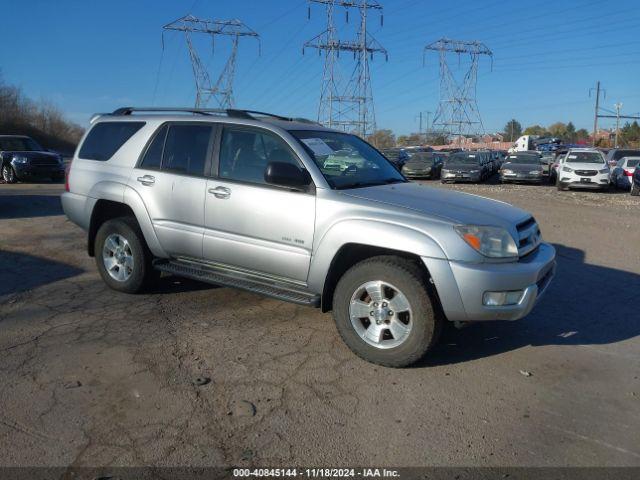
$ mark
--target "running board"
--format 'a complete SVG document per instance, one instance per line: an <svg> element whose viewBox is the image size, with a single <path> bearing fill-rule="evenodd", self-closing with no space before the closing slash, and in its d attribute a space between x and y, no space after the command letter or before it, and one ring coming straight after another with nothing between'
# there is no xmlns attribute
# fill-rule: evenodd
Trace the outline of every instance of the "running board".
<svg viewBox="0 0 640 480"><path fill-rule="evenodd" d="M202 264L172 260L156 260L153 264L155 269L168 273L216 285L240 289L273 298L297 304L316 307L320 307L320 295L311 292L303 288L274 281L270 279L261 279L254 276L244 275L240 272L225 269L221 269Z"/></svg>

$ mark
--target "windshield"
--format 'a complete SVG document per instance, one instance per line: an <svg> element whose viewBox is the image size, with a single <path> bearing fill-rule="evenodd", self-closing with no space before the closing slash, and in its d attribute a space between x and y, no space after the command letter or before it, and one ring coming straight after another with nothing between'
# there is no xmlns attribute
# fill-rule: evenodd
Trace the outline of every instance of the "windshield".
<svg viewBox="0 0 640 480"><path fill-rule="evenodd" d="M618 160L624 157L629 156L636 156L640 155L640 150L616 150L613 156L613 160Z"/></svg>
<svg viewBox="0 0 640 480"><path fill-rule="evenodd" d="M479 159L473 154L465 154L457 153L448 158L445 162L446 166L453 165L462 165L460 164L469 165L476 165L479 163Z"/></svg>
<svg viewBox="0 0 640 480"><path fill-rule="evenodd" d="M290 131L292 135L297 138L314 161L329 184L334 189L345 189L404 182L407 181L390 162L373 147L355 135L344 133L325 131Z"/></svg>
<svg viewBox="0 0 640 480"><path fill-rule="evenodd" d="M23 152L32 151L43 151L43 148L39 145L32 139L27 137L6 137L4 138L0 138L0 151L19 151Z"/></svg>
<svg viewBox="0 0 640 480"><path fill-rule="evenodd" d="M629 168L633 168L637 167L640 163L640 159L628 159L626 163L626 167Z"/></svg>
<svg viewBox="0 0 640 480"><path fill-rule="evenodd" d="M540 164L540 158L535 155L511 155L506 159L506 163L519 164Z"/></svg>
<svg viewBox="0 0 640 480"><path fill-rule="evenodd" d="M406 163L410 164L417 163L431 163L435 161L435 157L434 154L430 153L413 153L415 154L411 155L410 160Z"/></svg>
<svg viewBox="0 0 640 480"><path fill-rule="evenodd" d="M570 152L566 158L566 163L586 163L603 164L604 160L603 156L597 152Z"/></svg>

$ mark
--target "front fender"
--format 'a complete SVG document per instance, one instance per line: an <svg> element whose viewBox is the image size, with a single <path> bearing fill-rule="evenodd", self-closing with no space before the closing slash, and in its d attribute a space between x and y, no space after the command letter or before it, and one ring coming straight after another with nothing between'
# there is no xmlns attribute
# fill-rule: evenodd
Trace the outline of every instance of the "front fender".
<svg viewBox="0 0 640 480"><path fill-rule="evenodd" d="M434 239L422 232L408 227L382 221L360 220L345 220L332 225L319 241L313 253L308 279L308 287L315 292L322 292L333 258L342 247L348 244L359 244L405 252L424 257L444 259L446 257L442 249Z"/></svg>

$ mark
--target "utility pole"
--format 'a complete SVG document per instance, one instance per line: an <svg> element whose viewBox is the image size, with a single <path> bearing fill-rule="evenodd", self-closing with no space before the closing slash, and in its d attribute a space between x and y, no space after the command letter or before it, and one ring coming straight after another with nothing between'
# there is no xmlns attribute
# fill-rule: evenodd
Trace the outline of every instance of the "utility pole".
<svg viewBox="0 0 640 480"><path fill-rule="evenodd" d="M234 108L233 79L234 81L239 39L241 37L252 37L257 39L260 46L259 35L239 20L209 20L197 18L189 14L163 26L163 47L164 45L164 30L171 30L183 32L185 36L194 75L196 87L195 107L206 107L212 97L221 109ZM208 69L202 61L192 38L193 33L205 34L211 37L212 51L216 35L232 36L232 45L231 52L214 86L212 82Z"/></svg>
<svg viewBox="0 0 640 480"><path fill-rule="evenodd" d="M595 87L596 94L595 107L594 122L593 135L593 139L592 146L596 147L596 139L598 126L598 122L600 106L599 107L600 101L600 94L601 92L600 81L597 81L596 88ZM595 89L590 89L590 96L591 92Z"/></svg>
<svg viewBox="0 0 640 480"><path fill-rule="evenodd" d="M619 148L619 137L620 127L619 129L620 123L620 111L622 107L622 103L616 103L614 106L616 110L616 125L615 144L615 148Z"/></svg>
<svg viewBox="0 0 640 480"><path fill-rule="evenodd" d="M388 59L388 52L368 31L368 11L372 9L381 12L383 7L375 0L309 0L309 18L312 4L323 4L326 8L327 27L324 31L304 44L303 55L306 48L316 48L320 55L325 51L325 58L318 113L318 120L321 124L355 133L364 138L375 131L376 123L370 75L369 62L376 52L382 54ZM358 9L360 18L360 26L355 40L343 40L338 37L334 21L336 7L344 8L347 22L349 22L349 9ZM339 67L340 52L351 52L356 64L350 79L346 81L340 76ZM383 23L381 14L380 19L381 27Z"/></svg>
<svg viewBox="0 0 640 480"><path fill-rule="evenodd" d="M432 51L438 52L439 56L440 78L440 99L431 127L439 126L442 134L448 137L456 134L461 144L463 135L471 133L484 133L484 128L479 111L476 94L477 86L477 75L480 57L487 56L493 59L493 52L485 45L478 41L464 41L442 38L424 47L423 62L427 52ZM468 54L470 59L470 65L460 80L456 78L448 61L450 54L455 54L459 57L463 54Z"/></svg>

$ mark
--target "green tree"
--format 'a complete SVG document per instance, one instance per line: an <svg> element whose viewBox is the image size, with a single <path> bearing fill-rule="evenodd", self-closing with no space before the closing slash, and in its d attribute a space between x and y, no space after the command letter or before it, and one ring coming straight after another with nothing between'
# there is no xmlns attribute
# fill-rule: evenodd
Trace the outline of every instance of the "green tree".
<svg viewBox="0 0 640 480"><path fill-rule="evenodd" d="M556 122L548 127L548 131L550 135L555 136L553 137L565 138L567 134L567 125L562 122Z"/></svg>
<svg viewBox="0 0 640 480"><path fill-rule="evenodd" d="M504 128L503 135L504 140L509 142L513 142L519 138L522 134L522 126L517 120L513 119L506 124Z"/></svg>
<svg viewBox="0 0 640 480"><path fill-rule="evenodd" d="M622 140L622 143L626 146L636 145L640 140L640 126L636 120L632 123L627 123L621 128L620 132L620 136Z"/></svg>
<svg viewBox="0 0 640 480"><path fill-rule="evenodd" d="M543 127L539 125L534 125L526 128L523 133L525 135L545 136L548 134L547 130Z"/></svg>
<svg viewBox="0 0 640 480"><path fill-rule="evenodd" d="M573 123L569 122L566 126L564 139L571 143L574 143L576 139L576 129Z"/></svg>
<svg viewBox="0 0 640 480"><path fill-rule="evenodd" d="M583 142L589 140L590 138L590 134L587 130L583 128L576 131L575 137L575 141L579 142Z"/></svg>
<svg viewBox="0 0 640 480"><path fill-rule="evenodd" d="M422 145L424 142L424 136L417 133L413 133L409 135L403 135L399 136L397 140L397 144L401 146L411 146Z"/></svg>
<svg viewBox="0 0 640 480"><path fill-rule="evenodd" d="M391 148L396 145L396 139L394 134L391 130L387 129L378 130L368 137L368 141L373 144L376 148L380 149Z"/></svg>

